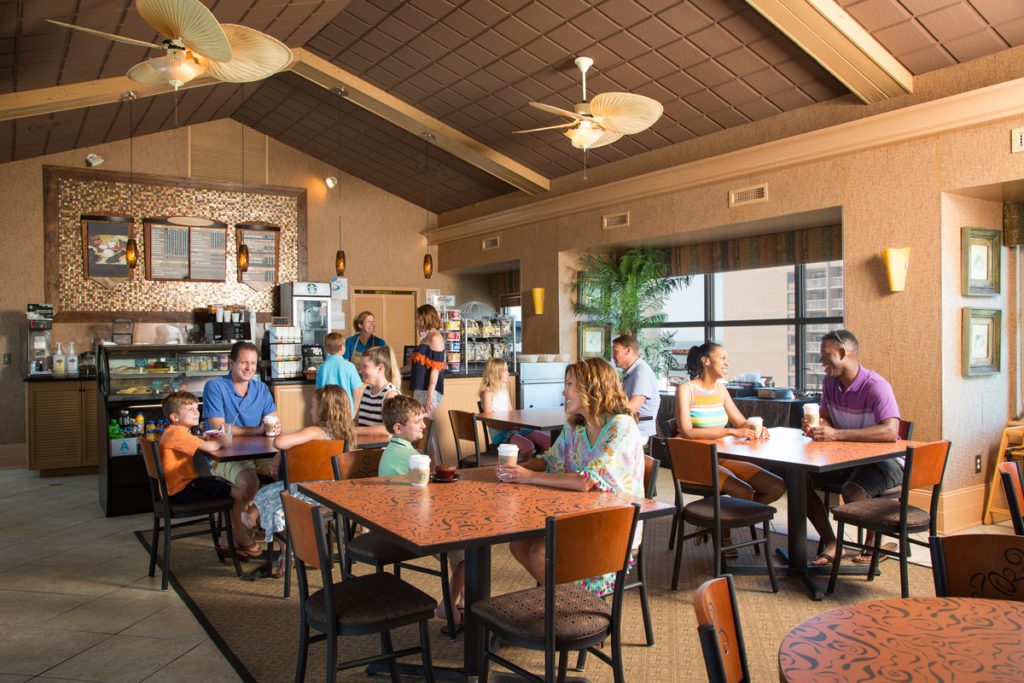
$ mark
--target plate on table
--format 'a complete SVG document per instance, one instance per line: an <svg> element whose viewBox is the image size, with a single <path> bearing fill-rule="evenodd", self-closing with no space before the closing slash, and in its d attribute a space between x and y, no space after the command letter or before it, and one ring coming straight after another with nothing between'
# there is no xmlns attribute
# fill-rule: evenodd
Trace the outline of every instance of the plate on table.
<svg viewBox="0 0 1024 683"><path fill-rule="evenodd" d="M441 483L452 483L460 480L463 478L462 475L456 474L453 478L449 479L442 479L431 473L430 478L430 482Z"/></svg>

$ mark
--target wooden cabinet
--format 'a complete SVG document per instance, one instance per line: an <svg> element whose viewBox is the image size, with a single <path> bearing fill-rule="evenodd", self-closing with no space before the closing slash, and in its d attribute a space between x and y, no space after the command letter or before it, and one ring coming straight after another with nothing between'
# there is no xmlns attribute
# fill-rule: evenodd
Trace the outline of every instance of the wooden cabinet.
<svg viewBox="0 0 1024 683"><path fill-rule="evenodd" d="M293 384L273 385L272 391L283 431L289 431L301 429L313 423L308 414L316 389L315 384Z"/></svg>
<svg viewBox="0 0 1024 683"><path fill-rule="evenodd" d="M29 466L45 475L47 471L97 466L98 452L96 390L96 380L46 380L26 382Z"/></svg>

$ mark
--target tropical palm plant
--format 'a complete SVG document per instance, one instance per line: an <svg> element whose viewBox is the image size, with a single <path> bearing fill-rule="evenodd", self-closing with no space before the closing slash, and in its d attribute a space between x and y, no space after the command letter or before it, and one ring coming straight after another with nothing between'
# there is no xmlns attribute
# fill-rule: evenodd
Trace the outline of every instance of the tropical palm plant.
<svg viewBox="0 0 1024 683"><path fill-rule="evenodd" d="M689 284L690 277L669 277L669 261L665 250L652 247L636 247L619 256L590 254L581 258L579 265L581 271L583 300L576 303L575 314L609 325L618 334L628 333L637 337L641 346L641 355L659 376L664 375L669 367L674 339L674 333L665 332L655 336L643 335L642 330L662 325L667 317L662 311L670 295L679 288Z"/></svg>

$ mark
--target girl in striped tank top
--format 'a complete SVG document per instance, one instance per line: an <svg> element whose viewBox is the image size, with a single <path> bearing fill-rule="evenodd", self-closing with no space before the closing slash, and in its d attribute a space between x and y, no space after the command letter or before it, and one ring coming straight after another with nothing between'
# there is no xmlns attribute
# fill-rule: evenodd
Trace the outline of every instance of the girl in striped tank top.
<svg viewBox="0 0 1024 683"><path fill-rule="evenodd" d="M769 437L768 431L762 428L760 436L737 408L727 391L723 382L728 370L728 357L725 348L712 341L690 349L687 355L687 370L691 380L677 387L677 417L681 436L690 439L717 439L728 436L752 439ZM751 463L719 458L719 478L722 492L732 496L767 504L779 499L785 491L784 481L779 477ZM729 428L730 423L738 426Z"/></svg>
<svg viewBox="0 0 1024 683"><path fill-rule="evenodd" d="M357 415L357 434L388 435L387 431L383 424L382 409L385 400L401 393L394 383L400 380L399 368L390 346L379 346L367 349L360 355L358 368L361 379L367 385L362 392Z"/></svg>

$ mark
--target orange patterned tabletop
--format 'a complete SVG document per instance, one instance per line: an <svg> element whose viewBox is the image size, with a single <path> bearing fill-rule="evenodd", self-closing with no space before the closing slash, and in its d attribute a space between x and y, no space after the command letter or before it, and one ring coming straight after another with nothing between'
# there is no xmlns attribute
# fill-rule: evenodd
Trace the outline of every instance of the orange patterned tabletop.
<svg viewBox="0 0 1024 683"><path fill-rule="evenodd" d="M969 598L912 598L876 601L840 608L815 616L794 628L783 641L779 651L780 680L794 682L887 680L892 681L1024 681L1024 604L1010 601Z"/></svg>
<svg viewBox="0 0 1024 683"><path fill-rule="evenodd" d="M462 471L464 479L450 483L432 483L424 488L412 487L403 476L300 484L300 490L308 496L350 518L388 535L412 551L422 554L434 553L472 546L497 544L542 533L548 515L596 509L619 504L641 503L641 518L672 515L674 506L628 495L593 491L584 493L538 486L499 482L493 474L495 468L476 468Z"/></svg>
<svg viewBox="0 0 1024 683"><path fill-rule="evenodd" d="M755 441L730 437L704 443L716 443L719 455L771 466L779 466L811 472L821 472L866 464L902 455L907 448L919 445L924 442L905 441L891 442L816 442L803 435L801 430L781 427L769 429L770 439Z"/></svg>
<svg viewBox="0 0 1024 683"><path fill-rule="evenodd" d="M273 445L274 437L259 435L251 436L235 436L231 443L218 451L205 454L213 460L224 462L272 458L279 452ZM387 437L359 435L357 439L357 448L385 447L388 441Z"/></svg>

